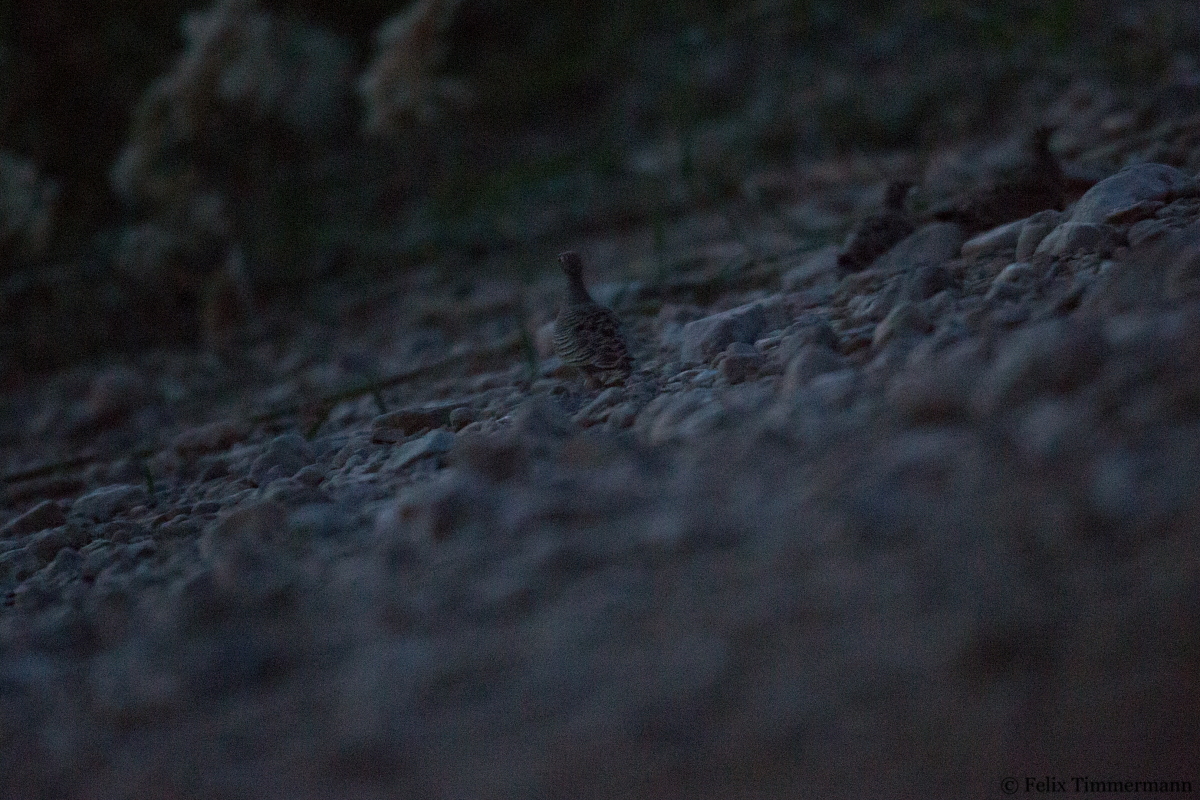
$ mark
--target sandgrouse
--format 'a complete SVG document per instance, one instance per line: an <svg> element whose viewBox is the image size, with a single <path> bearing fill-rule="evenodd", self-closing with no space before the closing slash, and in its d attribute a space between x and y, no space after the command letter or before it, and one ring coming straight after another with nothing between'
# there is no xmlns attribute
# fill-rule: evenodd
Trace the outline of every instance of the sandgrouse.
<svg viewBox="0 0 1200 800"><path fill-rule="evenodd" d="M574 251L567 251L559 256L560 265L568 280L567 297L555 322L553 339L555 350L564 363L580 369L586 375L589 386L596 387L614 373L625 381L632 372L632 361L616 315L610 310L597 304L590 295L583 281L581 255Z"/></svg>
<svg viewBox="0 0 1200 800"><path fill-rule="evenodd" d="M1006 179L994 182L965 193L933 212L932 216L938 220L955 222L961 225L968 236L976 234L1048 209L1062 210L1064 206L1064 177L1060 166L1048 145L1053 128L1039 126L1030 136L1026 145L1025 161Z"/></svg>
<svg viewBox="0 0 1200 800"><path fill-rule="evenodd" d="M886 187L884 210L863 219L850 233L837 260L838 266L847 271L856 271L864 269L914 231L914 227L905 213L904 204L909 190L914 184L909 181L890 181Z"/></svg>

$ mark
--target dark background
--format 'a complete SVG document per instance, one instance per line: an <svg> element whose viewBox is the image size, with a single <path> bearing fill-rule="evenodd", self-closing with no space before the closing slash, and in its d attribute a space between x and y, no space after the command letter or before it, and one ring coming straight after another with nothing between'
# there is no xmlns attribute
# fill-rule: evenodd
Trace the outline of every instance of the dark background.
<svg viewBox="0 0 1200 800"><path fill-rule="evenodd" d="M170 307L169 319L188 320L202 302L204 276L236 245L260 302L303 295L322 280L362 281L450 252L469 260L506 248L528 249L575 233L644 224L680 208L740 200L749 174L840 153L914 150L925 154L972 137L993 139L1029 125L1074 82L1090 80L1128 104L1141 121L1197 111L1198 88L1174 78L1198 52L1197 6L1184 2L859 3L852 7L822 2L671 2L636 4L464 1L443 33L444 59L435 71L465 91L470 102L444 104L437 117L372 136L364 129L365 99L354 87L376 53L373 35L398 6L383 2L271 2L258 6L300 40L314 30L339 46L352 74L316 96L335 97L337 112L305 129L260 108L208 107L201 128L173 143L169 158L186 167L197 188L224 197L233 230L187 246L168 265L144 267L132 281L114 266L131 226L168 217L184 200L115 195L111 170L123 147L146 135L132 124L152 82L175 69L187 47L181 20L198 4L17 0L0 10L0 149L30 162L56 190L50 242L33 255L11 245L0 250L6 362L37 370L92 354L167 341L199 342L197 324L161 324L150 309ZM640 150L669 139L683 154L668 170L631 168ZM182 268L201 277L182 282L170 273ZM188 221L170 223L187 239Z"/></svg>

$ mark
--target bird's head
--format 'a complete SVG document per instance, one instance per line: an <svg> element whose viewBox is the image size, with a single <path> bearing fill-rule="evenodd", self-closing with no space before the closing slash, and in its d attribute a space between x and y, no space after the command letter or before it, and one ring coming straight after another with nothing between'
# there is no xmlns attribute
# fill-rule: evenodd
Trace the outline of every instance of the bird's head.
<svg viewBox="0 0 1200 800"><path fill-rule="evenodd" d="M583 264L581 255L576 251L567 251L560 254L558 258L561 268L568 277L575 278L582 278L582 270Z"/></svg>

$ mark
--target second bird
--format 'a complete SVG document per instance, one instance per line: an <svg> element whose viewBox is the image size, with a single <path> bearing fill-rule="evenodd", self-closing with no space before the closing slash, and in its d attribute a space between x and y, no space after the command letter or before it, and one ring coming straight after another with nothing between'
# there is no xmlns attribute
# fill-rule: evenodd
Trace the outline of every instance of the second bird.
<svg viewBox="0 0 1200 800"><path fill-rule="evenodd" d="M914 184L909 181L892 181L886 186L884 209L862 220L849 235L838 258L838 264L843 270L855 271L864 269L914 231L914 227L905 214L905 198Z"/></svg>
<svg viewBox="0 0 1200 800"><path fill-rule="evenodd" d="M633 366L628 347L620 329L619 321L613 311L596 303L588 292L582 276L582 258L578 252L568 251L559 255L559 262L568 282L567 296L555 322L553 339L555 350L563 362L579 369L586 375L589 385L598 386L614 375L625 381L631 374Z"/></svg>

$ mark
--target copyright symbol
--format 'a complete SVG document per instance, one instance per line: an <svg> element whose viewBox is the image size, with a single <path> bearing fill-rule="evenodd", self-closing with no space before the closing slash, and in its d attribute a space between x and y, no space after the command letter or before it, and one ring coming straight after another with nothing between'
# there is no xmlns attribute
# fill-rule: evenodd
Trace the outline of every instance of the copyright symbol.
<svg viewBox="0 0 1200 800"><path fill-rule="evenodd" d="M1000 784L1001 789L1004 794L1009 795L1015 794L1018 790L1019 786L1018 778L1009 776L1003 779Z"/></svg>

